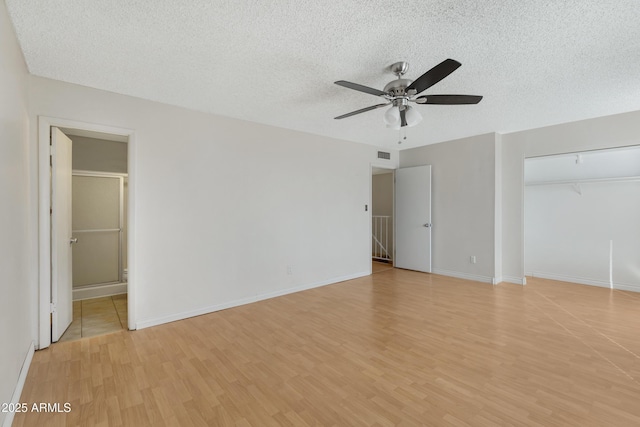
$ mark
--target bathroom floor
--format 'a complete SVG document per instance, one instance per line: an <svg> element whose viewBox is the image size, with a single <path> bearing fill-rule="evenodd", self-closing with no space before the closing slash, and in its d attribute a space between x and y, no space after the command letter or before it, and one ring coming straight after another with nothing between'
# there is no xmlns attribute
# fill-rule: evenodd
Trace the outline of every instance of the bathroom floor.
<svg viewBox="0 0 640 427"><path fill-rule="evenodd" d="M127 329L127 294L111 296L78 301L73 301L73 321L58 342L72 341L77 339L95 336L118 331L122 329Z"/></svg>

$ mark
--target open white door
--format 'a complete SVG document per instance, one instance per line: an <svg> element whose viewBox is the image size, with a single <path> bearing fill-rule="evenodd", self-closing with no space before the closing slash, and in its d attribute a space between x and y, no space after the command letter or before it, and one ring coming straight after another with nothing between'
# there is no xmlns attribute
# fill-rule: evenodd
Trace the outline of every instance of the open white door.
<svg viewBox="0 0 640 427"><path fill-rule="evenodd" d="M51 127L52 156L52 192L51 237L51 255L52 281L51 285L52 319L52 342L57 342L73 320L72 291L72 253L71 249L72 221L72 141L57 128Z"/></svg>
<svg viewBox="0 0 640 427"><path fill-rule="evenodd" d="M431 272L431 165L396 169L395 195L396 251L394 262L394 267L426 272Z"/></svg>

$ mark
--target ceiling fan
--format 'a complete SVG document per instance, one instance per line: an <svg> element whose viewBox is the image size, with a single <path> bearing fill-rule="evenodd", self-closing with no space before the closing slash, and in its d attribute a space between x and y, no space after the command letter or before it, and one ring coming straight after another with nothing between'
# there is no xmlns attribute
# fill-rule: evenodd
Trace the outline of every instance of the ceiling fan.
<svg viewBox="0 0 640 427"><path fill-rule="evenodd" d="M391 65L390 69L398 78L387 84L382 91L358 84L342 80L336 81L335 84L351 89L370 94L384 98L388 102L368 107L335 117L335 119L341 119L376 109L391 105L390 109L385 113L384 118L388 128L399 129L406 126L414 126L422 120L422 116L408 103L443 105L477 104L483 96L469 95L431 95L415 97L420 93L439 82L461 66L459 62L452 59L446 59L425 73L414 81L402 78L408 69L408 62L398 62Z"/></svg>

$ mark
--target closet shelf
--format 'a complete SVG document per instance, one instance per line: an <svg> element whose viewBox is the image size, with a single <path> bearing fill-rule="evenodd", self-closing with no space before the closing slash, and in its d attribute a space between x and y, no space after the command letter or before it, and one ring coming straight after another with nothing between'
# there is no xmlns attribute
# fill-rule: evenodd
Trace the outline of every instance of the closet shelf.
<svg viewBox="0 0 640 427"><path fill-rule="evenodd" d="M627 182L640 181L640 176L630 176L626 177L604 178L596 178L578 179L568 180L546 181L541 181L525 183L525 186L555 185L579 184L586 183L611 182Z"/></svg>

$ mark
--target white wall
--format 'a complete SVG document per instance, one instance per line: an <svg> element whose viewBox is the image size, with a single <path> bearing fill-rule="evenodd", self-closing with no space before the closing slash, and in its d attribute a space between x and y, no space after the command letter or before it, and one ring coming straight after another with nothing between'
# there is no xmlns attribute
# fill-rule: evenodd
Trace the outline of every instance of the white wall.
<svg viewBox="0 0 640 427"><path fill-rule="evenodd" d="M380 173L372 175L372 214L375 215L393 216L393 171L390 171L386 173Z"/></svg>
<svg viewBox="0 0 640 427"><path fill-rule="evenodd" d="M37 257L32 257L35 248L33 244L34 230L31 225L36 216L30 215L31 206L28 150L27 77L27 71L3 2L0 5L0 68L0 307L0 403L10 402L18 381L21 368L29 351L34 331L32 290L37 279L34 268L37 264ZM0 426L4 423L8 414L0 411Z"/></svg>
<svg viewBox="0 0 640 427"><path fill-rule="evenodd" d="M513 281L523 280L524 275L524 157L531 157L590 150L636 145L640 144L640 111L632 112L507 134L502 136L502 207L503 279Z"/></svg>
<svg viewBox="0 0 640 427"><path fill-rule="evenodd" d="M400 152L400 167L407 167L432 164L432 270L436 273L490 282L495 279L495 216L496 196L495 192L496 174L495 161L496 135L492 133L406 150ZM471 255L476 256L477 263L473 265L470 261Z"/></svg>
<svg viewBox="0 0 640 427"><path fill-rule="evenodd" d="M253 299L366 274L370 269L368 212L363 209L369 201L370 163L377 160L377 148L188 110L47 79L30 77L30 113L35 125L38 114L135 130L135 155L130 159L130 182L136 198L135 251L135 280L134 287L138 328L197 314Z"/></svg>

